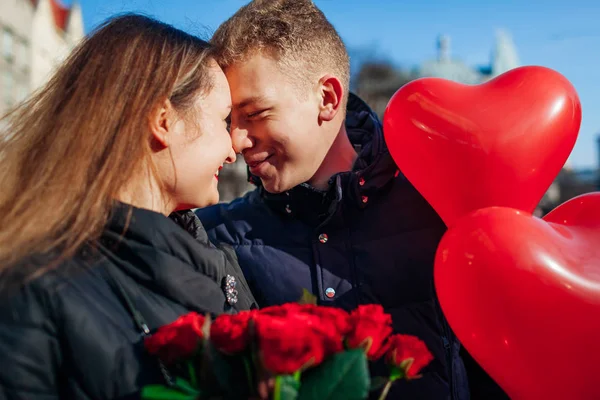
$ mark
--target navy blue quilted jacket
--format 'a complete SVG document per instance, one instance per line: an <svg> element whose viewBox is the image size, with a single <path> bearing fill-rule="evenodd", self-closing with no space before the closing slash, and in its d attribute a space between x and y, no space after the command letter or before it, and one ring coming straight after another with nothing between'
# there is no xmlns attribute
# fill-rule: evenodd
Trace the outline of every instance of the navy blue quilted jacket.
<svg viewBox="0 0 600 400"><path fill-rule="evenodd" d="M421 379L410 382L397 382L388 399L465 399L469 398L466 374L459 353L459 345L441 315L433 289L433 263L436 247L446 229L442 220L424 199L398 170L385 144L380 121L363 101L351 94L348 106L347 132L359 155L352 171L337 174L331 178L330 190L322 192L303 184L283 194L271 194L265 191L255 177L257 189L229 204L223 204L196 211L212 241L233 246L250 287L260 307L298 301L304 287L316 295L320 303L352 310L360 304L379 303L392 315L395 332L418 336L425 341L435 357Z"/></svg>

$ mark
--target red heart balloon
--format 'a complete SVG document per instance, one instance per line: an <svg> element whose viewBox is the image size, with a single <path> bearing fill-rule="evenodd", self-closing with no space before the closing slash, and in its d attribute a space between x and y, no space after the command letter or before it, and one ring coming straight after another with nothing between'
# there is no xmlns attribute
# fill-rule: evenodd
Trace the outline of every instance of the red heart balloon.
<svg viewBox="0 0 600 400"><path fill-rule="evenodd" d="M563 204L542 219L514 209L499 207L481 209L461 219L444 235L436 254L434 280L442 308L451 326L467 350L513 399L600 399L600 385L598 381L598 365L600 354L600 192L580 196Z"/></svg>
<svg viewBox="0 0 600 400"><path fill-rule="evenodd" d="M391 99L384 114L384 135L389 149L397 165L407 178L435 209L448 227L461 216L478 209L493 206L504 206L532 212L566 161L575 143L581 122L581 108L577 92L565 77L549 68L530 66L513 69L481 85L465 85L438 78L424 78L413 81L400 88Z"/></svg>

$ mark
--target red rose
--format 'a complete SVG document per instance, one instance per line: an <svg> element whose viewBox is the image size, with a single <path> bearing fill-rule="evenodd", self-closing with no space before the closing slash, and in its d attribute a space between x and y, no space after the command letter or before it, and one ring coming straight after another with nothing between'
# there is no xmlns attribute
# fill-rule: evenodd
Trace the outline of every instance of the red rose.
<svg viewBox="0 0 600 400"><path fill-rule="evenodd" d="M418 373L434 359L424 342L415 336L397 334L390 337L388 341L388 351L386 355L386 361L391 365L401 370L407 379L419 378Z"/></svg>
<svg viewBox="0 0 600 400"><path fill-rule="evenodd" d="M298 304L299 303L286 303L281 305L271 306L263 308L258 311L259 314L264 315L283 317L293 314L301 313L305 310L307 305ZM317 306L308 305L309 306L315 307Z"/></svg>
<svg viewBox="0 0 600 400"><path fill-rule="evenodd" d="M391 324L392 320L390 315L385 313L381 305L362 305L350 313L349 322L351 329L347 336L347 345L351 348L364 348L368 358L371 360L375 360L381 357L385 352L385 340L392 332Z"/></svg>
<svg viewBox="0 0 600 400"><path fill-rule="evenodd" d="M261 314L266 315L286 317L292 315L297 319L302 319L317 333L323 338L325 349L325 357L343 350L343 340L345 336L350 330L350 326L348 322L348 313L341 309L330 307L307 304L287 303L283 305L268 307L260 311Z"/></svg>
<svg viewBox="0 0 600 400"><path fill-rule="evenodd" d="M264 308L258 312L255 321L256 332L264 366L274 374L290 374L308 367L317 365L322 362L324 358L332 354L343 350L343 337L349 328L347 320L348 315L344 311L327 307L322 307L306 304L288 303L283 305Z"/></svg>
<svg viewBox="0 0 600 400"><path fill-rule="evenodd" d="M329 327L339 332L344 337L350 330L350 325L348 321L349 315L347 312L341 309L332 307L326 306L302 305L301 312L317 316Z"/></svg>
<svg viewBox="0 0 600 400"><path fill-rule="evenodd" d="M181 359L189 358L195 354L200 347L203 337L202 327L205 321L205 317L195 312L191 312L180 317L172 323L159 328L156 333L146 338L144 343L147 350L150 354L156 355L167 364L171 364Z"/></svg>
<svg viewBox="0 0 600 400"><path fill-rule="evenodd" d="M324 337L326 348L326 356L340 352L344 350L343 341L346 335L350 332L349 315L347 312L341 309L337 308L322 306L315 306L305 305L303 311L304 312L316 316L319 320L317 325L315 327Z"/></svg>
<svg viewBox="0 0 600 400"><path fill-rule="evenodd" d="M262 361L265 368L274 374L292 374L302 369L321 363L325 356L325 344L322 336L311 326L312 322L305 316L297 314L289 314L285 316L259 315L255 319L256 333Z"/></svg>
<svg viewBox="0 0 600 400"><path fill-rule="evenodd" d="M226 314L219 315L214 321L211 326L210 333L210 340L219 351L228 354L233 354L241 352L246 349L248 344L250 335L248 327L250 321L256 313L253 311L245 311L234 315Z"/></svg>

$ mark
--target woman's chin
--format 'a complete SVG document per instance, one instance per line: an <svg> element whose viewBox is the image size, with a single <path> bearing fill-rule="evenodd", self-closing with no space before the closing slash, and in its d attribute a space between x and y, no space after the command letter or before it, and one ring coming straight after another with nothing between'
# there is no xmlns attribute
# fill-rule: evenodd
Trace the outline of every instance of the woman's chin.
<svg viewBox="0 0 600 400"><path fill-rule="evenodd" d="M195 200L179 204L175 211L187 210L194 209L203 208L218 204L220 199L218 190L214 189L210 196L206 196L202 198L194 199Z"/></svg>
<svg viewBox="0 0 600 400"><path fill-rule="evenodd" d="M202 199L202 201L198 201L195 206L194 208L203 208L218 204L220 199L219 191L215 189L213 194L210 197Z"/></svg>

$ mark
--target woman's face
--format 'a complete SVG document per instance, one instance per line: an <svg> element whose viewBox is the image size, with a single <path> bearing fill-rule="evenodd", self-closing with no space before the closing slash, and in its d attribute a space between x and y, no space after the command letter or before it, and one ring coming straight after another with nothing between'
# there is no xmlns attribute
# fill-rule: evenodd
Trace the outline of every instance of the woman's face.
<svg viewBox="0 0 600 400"><path fill-rule="evenodd" d="M231 111L231 101L229 85L222 70L214 63L210 68L210 72L213 82L213 89L207 94L198 96L192 109L187 112L185 118L180 118L175 123L169 146L171 150L173 173L167 184L171 198L175 201L176 210L205 207L219 202L219 193L217 188L219 171L225 163L232 163L236 159L226 121Z"/></svg>

